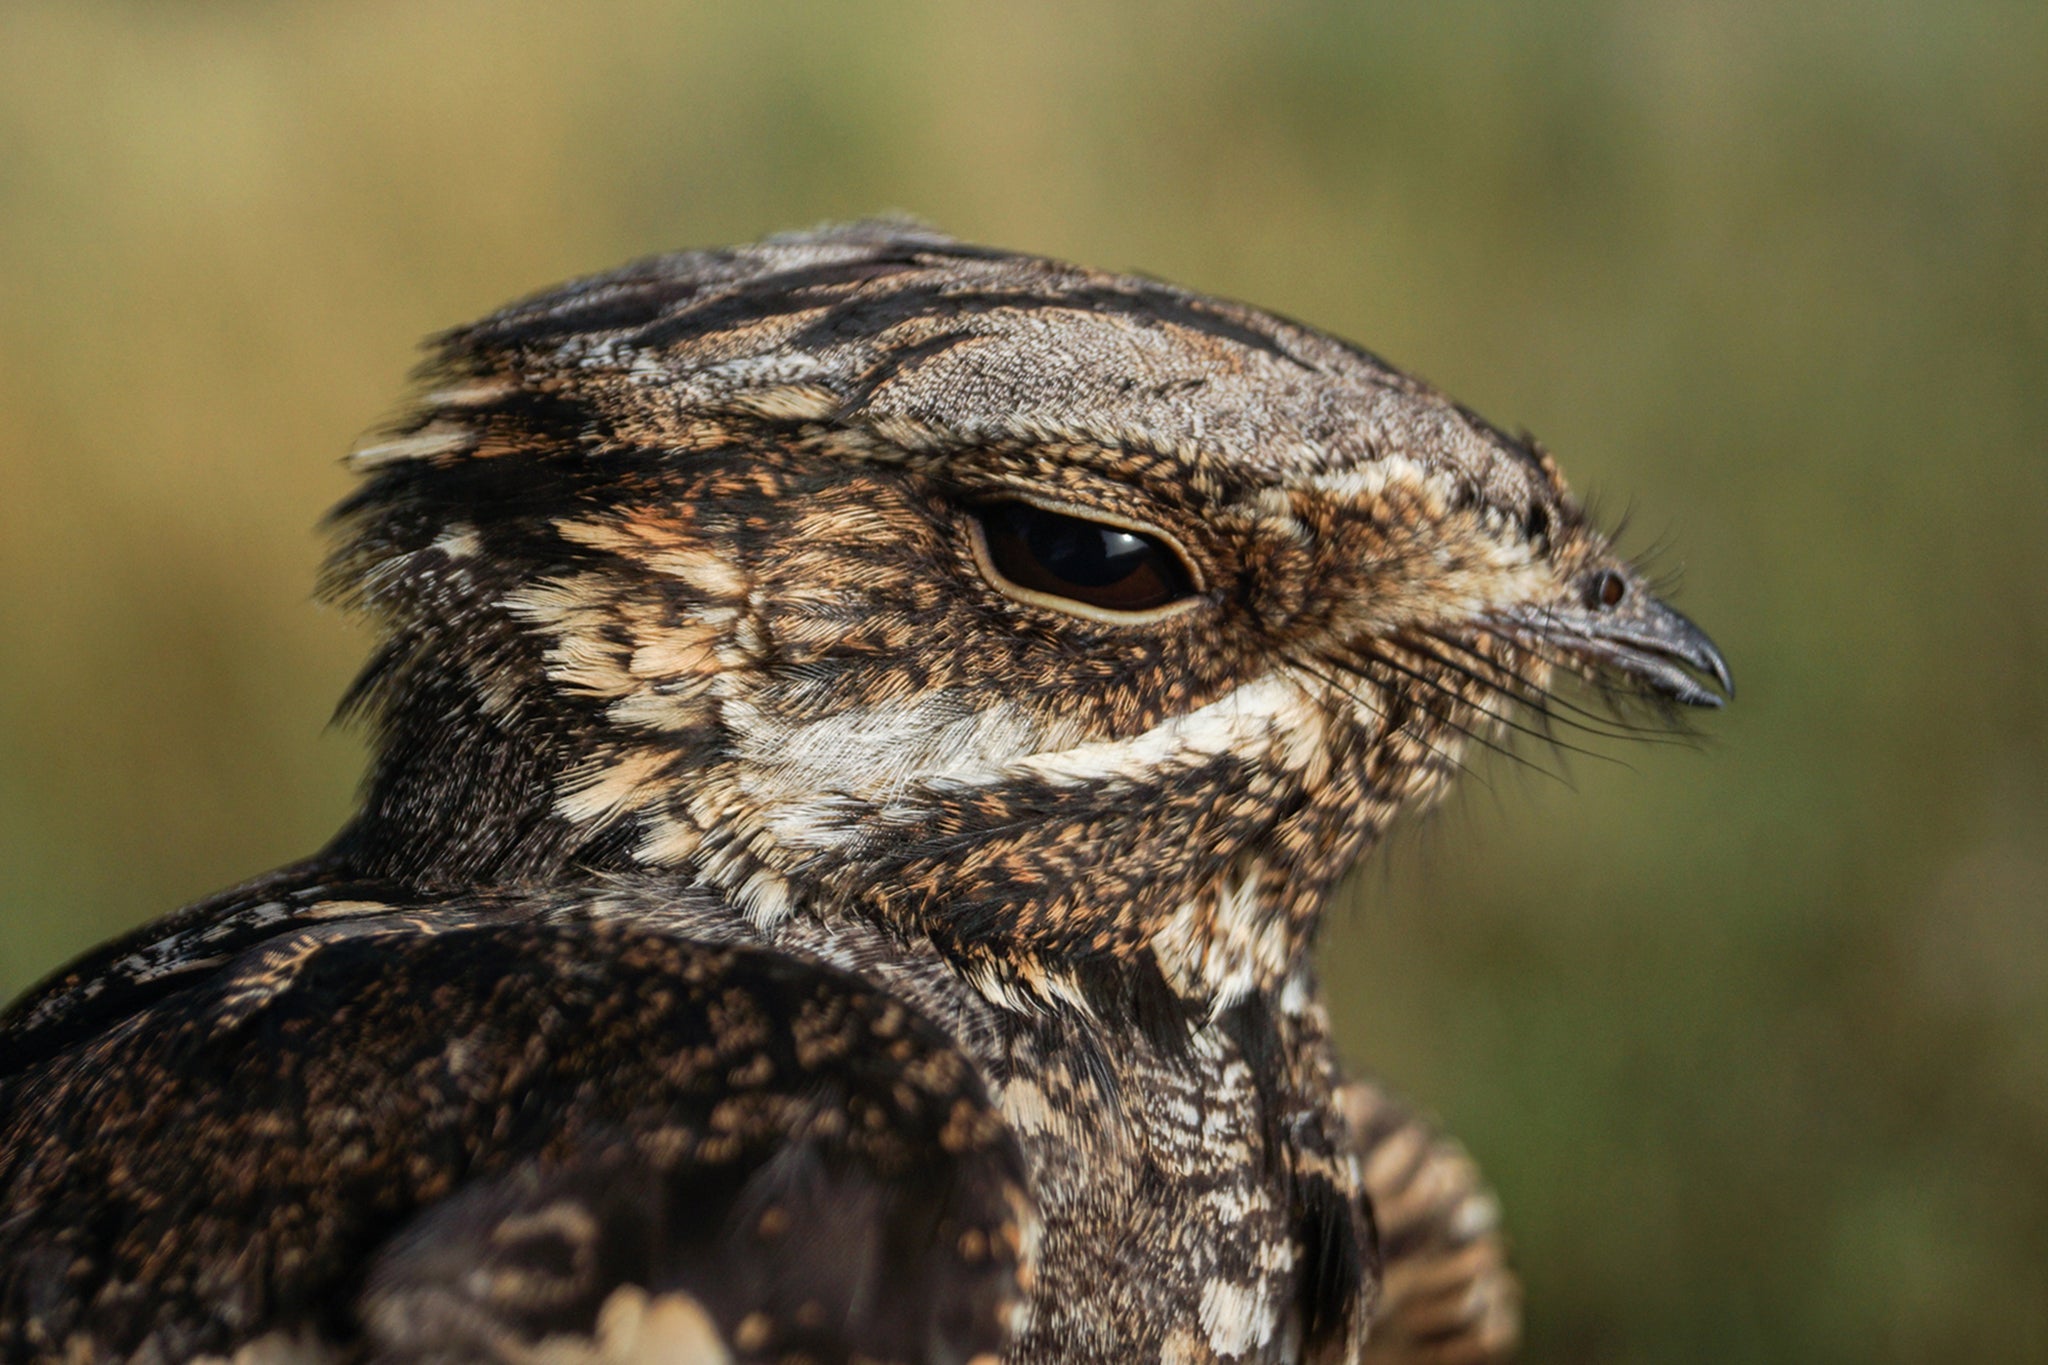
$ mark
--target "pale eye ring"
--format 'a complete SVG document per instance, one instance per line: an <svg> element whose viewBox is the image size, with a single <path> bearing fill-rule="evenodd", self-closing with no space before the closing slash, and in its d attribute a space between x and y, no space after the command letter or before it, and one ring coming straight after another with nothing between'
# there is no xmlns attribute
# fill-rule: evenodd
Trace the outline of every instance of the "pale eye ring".
<svg viewBox="0 0 2048 1365"><path fill-rule="evenodd" d="M1150 618L1196 598L1198 579L1183 552L1164 536L1133 526L1049 508L1017 498L982 502L971 508L977 562L990 582L1011 597L1093 618L1124 622Z"/></svg>

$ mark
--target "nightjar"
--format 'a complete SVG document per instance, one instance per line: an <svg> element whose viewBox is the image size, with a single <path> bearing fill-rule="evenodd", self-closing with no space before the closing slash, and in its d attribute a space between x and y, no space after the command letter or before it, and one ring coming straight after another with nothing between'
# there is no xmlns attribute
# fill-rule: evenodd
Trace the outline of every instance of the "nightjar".
<svg viewBox="0 0 2048 1365"><path fill-rule="evenodd" d="M537 296L436 340L413 414L357 449L324 591L374 621L382 642L343 705L376 739L361 811L325 850L93 950L15 1003L0 1022L0 1350L7 1360L1072 1362L1487 1361L1511 1350L1518 1306L1484 1188L1459 1150L1369 1083L1342 1081L1310 955L1330 889L1396 816L1431 802L1478 744L1552 705L1561 678L1651 702L1714 705L1730 684L1721 656L1592 527L1549 456L1356 347L1245 306L885 223L654 258Z"/></svg>

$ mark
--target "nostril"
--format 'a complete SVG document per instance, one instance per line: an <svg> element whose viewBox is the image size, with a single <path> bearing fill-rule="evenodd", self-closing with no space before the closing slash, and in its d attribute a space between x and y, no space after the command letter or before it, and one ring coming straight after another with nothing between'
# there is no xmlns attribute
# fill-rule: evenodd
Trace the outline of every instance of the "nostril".
<svg viewBox="0 0 2048 1365"><path fill-rule="evenodd" d="M1584 593L1585 606L1594 609L1610 609L1620 605L1627 595L1628 586L1622 575L1612 569L1603 569L1591 576L1587 581Z"/></svg>

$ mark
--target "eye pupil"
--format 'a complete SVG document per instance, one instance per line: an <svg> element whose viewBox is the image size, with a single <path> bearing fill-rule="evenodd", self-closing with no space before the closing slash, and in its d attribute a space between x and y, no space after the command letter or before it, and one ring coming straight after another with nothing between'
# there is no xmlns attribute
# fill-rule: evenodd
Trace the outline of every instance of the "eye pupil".
<svg viewBox="0 0 2048 1365"><path fill-rule="evenodd" d="M977 509L990 569L1013 586L1109 611L1138 612L1166 605L1193 592L1191 575L1177 552L1163 541L1125 527L1055 512L1027 503L1011 501L989 504Z"/></svg>
<svg viewBox="0 0 2048 1365"><path fill-rule="evenodd" d="M1103 587L1128 577L1151 554L1151 547L1140 536L1125 530L1042 513L1037 515L1014 515L1009 519L1020 542L1047 572L1066 583L1083 587Z"/></svg>

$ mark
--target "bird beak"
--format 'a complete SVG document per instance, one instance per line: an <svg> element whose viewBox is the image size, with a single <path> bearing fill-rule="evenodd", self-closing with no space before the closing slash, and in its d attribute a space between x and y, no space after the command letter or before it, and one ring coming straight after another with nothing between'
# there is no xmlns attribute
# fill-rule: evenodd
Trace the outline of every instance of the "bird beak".
<svg viewBox="0 0 2048 1365"><path fill-rule="evenodd" d="M1503 623L1511 634L1565 653L1582 666L1589 677L1625 678L1644 684L1660 696L1687 706L1718 708L1734 697L1734 684L1726 660L1710 638L1686 616L1638 588L1613 608L1529 610L1511 615ZM1711 681L1718 690L1711 690L1701 679Z"/></svg>

